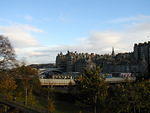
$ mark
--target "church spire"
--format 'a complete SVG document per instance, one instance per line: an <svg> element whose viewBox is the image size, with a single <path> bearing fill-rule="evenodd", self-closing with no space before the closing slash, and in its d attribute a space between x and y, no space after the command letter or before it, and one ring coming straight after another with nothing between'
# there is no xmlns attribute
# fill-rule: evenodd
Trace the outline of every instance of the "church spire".
<svg viewBox="0 0 150 113"><path fill-rule="evenodd" d="M112 54L110 55L115 56L114 47L112 47Z"/></svg>

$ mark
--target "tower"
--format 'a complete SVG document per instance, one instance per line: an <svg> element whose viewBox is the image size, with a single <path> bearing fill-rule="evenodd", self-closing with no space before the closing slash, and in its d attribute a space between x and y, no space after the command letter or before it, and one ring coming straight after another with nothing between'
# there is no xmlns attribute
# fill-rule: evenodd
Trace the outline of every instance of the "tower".
<svg viewBox="0 0 150 113"><path fill-rule="evenodd" d="M112 47L112 54L110 55L115 56L114 47Z"/></svg>

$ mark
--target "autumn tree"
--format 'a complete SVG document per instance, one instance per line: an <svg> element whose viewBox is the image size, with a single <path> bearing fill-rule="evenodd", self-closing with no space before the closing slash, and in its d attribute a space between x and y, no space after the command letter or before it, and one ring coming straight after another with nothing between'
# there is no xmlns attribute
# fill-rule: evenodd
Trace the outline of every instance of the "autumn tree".
<svg viewBox="0 0 150 113"><path fill-rule="evenodd" d="M23 84L18 87L21 89L23 89L25 96L25 104L29 103L28 102L28 99L33 100L36 100L32 98L34 98L34 96L32 96L33 92L34 91L40 88L40 83L38 77L38 70L35 69L30 67L31 66L24 66L24 65L20 67L14 69L15 75L18 80L17 80L19 84ZM33 101L32 103L34 103Z"/></svg>
<svg viewBox="0 0 150 113"><path fill-rule="evenodd" d="M14 94L14 92L17 87L16 80L15 82L14 78L8 75L4 75L0 77L0 92L5 96L6 96L7 99L12 99Z"/></svg>
<svg viewBox="0 0 150 113"><path fill-rule="evenodd" d="M51 98L49 98L48 101L48 111L49 113L53 113L55 110L55 104L53 99Z"/></svg>
<svg viewBox="0 0 150 113"><path fill-rule="evenodd" d="M13 77L10 72L12 71L9 71L17 65L15 57L15 52L8 38L1 35L0 36L0 87L1 93L0 91L1 95L3 93L7 98L11 98L13 93L14 93L14 91L16 88L17 87L15 79Z"/></svg>

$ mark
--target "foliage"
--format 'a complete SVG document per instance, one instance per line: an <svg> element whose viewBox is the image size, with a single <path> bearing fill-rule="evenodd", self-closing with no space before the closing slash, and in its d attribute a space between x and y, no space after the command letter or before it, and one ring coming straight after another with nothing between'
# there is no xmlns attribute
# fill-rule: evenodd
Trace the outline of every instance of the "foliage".
<svg viewBox="0 0 150 113"><path fill-rule="evenodd" d="M126 83L114 84L111 85L111 84L108 85L101 76L99 76L100 71L99 70L98 68L90 70L85 70L84 74L78 78L77 85L78 83L77 90L79 91L78 94L78 101L80 101L76 104L83 106L90 107L94 107L94 112L97 113L101 112L104 113L146 113L150 112L150 87L150 82L147 80L146 82L144 79L140 81L133 83L126 81Z"/></svg>
<svg viewBox="0 0 150 113"><path fill-rule="evenodd" d="M26 98L25 100L26 104L28 104L33 105L37 103L36 100L35 96L32 94L35 92L38 90L39 90L40 86L40 84L37 74L38 76L38 71L36 69L32 68L29 66L24 66L23 64L23 66L16 68L13 70L17 73L15 73L16 79L18 84L20 84L22 85L19 85L18 90L19 92L20 90L20 94L24 94L19 96L22 96Z"/></svg>
<svg viewBox="0 0 150 113"><path fill-rule="evenodd" d="M8 70L0 71L0 75L1 81L0 79L1 83L0 86L2 91L1 90L1 94L3 92L6 92L2 94L6 96L11 94L8 92L12 92L10 88L9 89L9 87L14 86L13 87L17 86L17 87L13 92L13 96L14 94L15 98L16 96L18 101L18 98L25 98L25 96L28 100L27 102L32 105L34 105L36 103L36 99L33 93L34 93L38 92L40 87L40 83L37 74L38 76L38 72L37 70L32 68L28 66L22 66L20 67L15 68ZM6 88L9 90L4 90L2 89L7 89ZM6 86L10 86L8 87ZM17 85L14 85L15 84Z"/></svg>
<svg viewBox="0 0 150 113"><path fill-rule="evenodd" d="M7 99L12 99L14 92L17 87L16 81L10 76L8 75L4 75L0 77L0 92L4 94L5 95Z"/></svg>
<svg viewBox="0 0 150 113"><path fill-rule="evenodd" d="M28 104L34 106L32 105L36 105L38 103L36 98L33 94L33 93L31 88L28 92Z"/></svg>
<svg viewBox="0 0 150 113"><path fill-rule="evenodd" d="M150 110L149 105L150 107L149 99L150 101L150 85L148 81L141 81L143 82L131 83L121 84L114 87L112 91L113 93L112 92L109 96L109 106L113 113L138 113L136 112L141 113L146 113Z"/></svg>
<svg viewBox="0 0 150 113"><path fill-rule="evenodd" d="M55 110L55 104L53 99L51 98L49 99L48 100L48 109L49 113L53 113Z"/></svg>
<svg viewBox="0 0 150 113"><path fill-rule="evenodd" d="M39 92L40 88L40 82L38 76L38 70L35 69L29 66L22 65L22 66L17 65L15 57L15 52L12 46L7 37L1 36L0 34L0 95L3 97L5 97L10 100L24 102L28 102L28 104L33 105L37 104L38 101L37 100L35 97L36 94L42 92Z"/></svg>
<svg viewBox="0 0 150 113"><path fill-rule="evenodd" d="M96 67L91 69L86 69L84 73L79 77L78 81L78 85L77 89L79 92L79 100L81 103L86 105L87 106L93 106L94 108L95 113L96 111L96 107L98 103L101 104L103 104L104 103L107 96L107 87L108 89L106 82L105 82L103 77L101 76L100 75L100 68Z"/></svg>
<svg viewBox="0 0 150 113"><path fill-rule="evenodd" d="M40 88L40 82L38 78L38 70L35 69L30 67L31 66L26 66L22 65L24 66L18 67L12 70L12 74L14 71L14 77L15 77L18 84L20 84L19 87L20 88L24 89L26 87L30 89L31 87L34 91L34 89Z"/></svg>
<svg viewBox="0 0 150 113"><path fill-rule="evenodd" d="M36 70L36 69L29 66L22 65L21 67L15 68L14 72L15 71L17 72L15 73L23 77L31 77L38 74L38 70Z"/></svg>

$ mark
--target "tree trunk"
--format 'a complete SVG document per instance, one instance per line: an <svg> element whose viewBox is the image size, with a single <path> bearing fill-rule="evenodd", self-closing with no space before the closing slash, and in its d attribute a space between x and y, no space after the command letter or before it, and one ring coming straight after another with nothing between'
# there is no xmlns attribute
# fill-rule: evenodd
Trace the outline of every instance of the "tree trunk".
<svg viewBox="0 0 150 113"><path fill-rule="evenodd" d="M94 100L94 113L97 113L97 106L96 108L97 100L97 95L95 95Z"/></svg>
<svg viewBox="0 0 150 113"><path fill-rule="evenodd" d="M94 107L94 113L97 113L96 106L95 104Z"/></svg>
<svg viewBox="0 0 150 113"><path fill-rule="evenodd" d="M134 113L136 113L135 108L135 104L134 107Z"/></svg>
<svg viewBox="0 0 150 113"><path fill-rule="evenodd" d="M50 83L48 86L48 96L47 94L48 97L47 98L49 102L49 91L50 87L49 89Z"/></svg>

